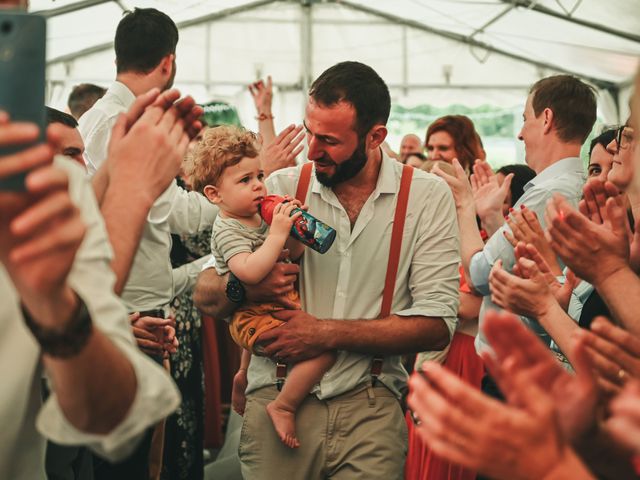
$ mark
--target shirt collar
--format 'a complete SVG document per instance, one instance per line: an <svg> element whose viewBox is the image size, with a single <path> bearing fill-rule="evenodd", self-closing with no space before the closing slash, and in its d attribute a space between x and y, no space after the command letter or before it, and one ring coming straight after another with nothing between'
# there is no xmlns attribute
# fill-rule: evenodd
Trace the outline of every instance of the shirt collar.
<svg viewBox="0 0 640 480"><path fill-rule="evenodd" d="M531 180L524 186L523 190L526 191L535 185L539 185L544 182L567 173L576 173L583 174L584 172L582 160L578 157L567 157L556 162L546 168Z"/></svg>
<svg viewBox="0 0 640 480"><path fill-rule="evenodd" d="M136 97L133 93L123 82L116 81L110 86L109 90L127 109L135 102Z"/></svg>
<svg viewBox="0 0 640 480"><path fill-rule="evenodd" d="M379 194L384 193L396 193L398 189L398 185L399 181L396 172L395 164L399 162L392 159L381 149L380 149L382 156L381 166L377 181L375 192ZM330 189L324 186L315 179L315 167L314 165L313 176L312 193L320 193L324 189Z"/></svg>

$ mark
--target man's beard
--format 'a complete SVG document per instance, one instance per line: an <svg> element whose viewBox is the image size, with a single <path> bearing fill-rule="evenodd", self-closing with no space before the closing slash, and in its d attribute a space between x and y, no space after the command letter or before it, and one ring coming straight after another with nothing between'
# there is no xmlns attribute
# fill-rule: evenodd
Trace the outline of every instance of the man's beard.
<svg viewBox="0 0 640 480"><path fill-rule="evenodd" d="M334 163L335 167L335 172L332 176L322 172L316 171L316 179L323 185L330 188L353 178L361 171L366 164L368 159L366 150L364 138L360 138L356 148L350 158L337 166L330 157L326 154L321 158L317 160L321 163Z"/></svg>

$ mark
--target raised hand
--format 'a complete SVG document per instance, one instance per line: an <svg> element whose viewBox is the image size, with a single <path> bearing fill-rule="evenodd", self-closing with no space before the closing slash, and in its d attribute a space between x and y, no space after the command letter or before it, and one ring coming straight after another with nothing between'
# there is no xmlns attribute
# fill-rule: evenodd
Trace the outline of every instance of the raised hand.
<svg viewBox="0 0 640 480"><path fill-rule="evenodd" d="M25 181L25 192L0 192L0 258L20 295L23 302L34 318L44 324L54 327L65 315L57 315L56 306L70 315L76 304L76 298L66 282L77 252L84 238L86 227L80 215L80 211L73 203L69 194L67 173L52 165L52 148L48 145L40 145L0 158L0 179L22 172L28 172ZM37 126L29 124L12 123L6 114L0 112L0 146L19 145L34 141L38 135ZM49 136L49 142L54 142L55 138Z"/></svg>
<svg viewBox="0 0 640 480"><path fill-rule="evenodd" d="M180 94L175 88L159 94L158 89L154 89L138 97L128 112L119 117L113 129L109 147L107 166L109 174L109 182L118 182L127 184L136 183L130 187L147 193L152 202L166 189L178 173L191 138L195 136L202 126L197 118L202 114L202 109L196 105L192 98L187 97L177 102Z"/></svg>
<svg viewBox="0 0 640 480"><path fill-rule="evenodd" d="M628 380L640 381L640 340L625 330L614 325L604 317L598 317L591 323L591 331L581 330L575 334L582 338L587 347L586 351L590 358L597 376L598 384L602 391L609 396L617 395Z"/></svg>
<svg viewBox="0 0 640 480"><path fill-rule="evenodd" d="M248 86L248 88L252 96L258 115L271 115L272 111L272 99L273 95L272 80L271 76L267 76L266 83L262 80L257 81Z"/></svg>
<svg viewBox="0 0 640 480"><path fill-rule="evenodd" d="M262 147L261 152L261 164L266 176L280 169L290 167L296 165L296 158L303 149L304 134L302 125L289 125L270 143Z"/></svg>
<svg viewBox="0 0 640 480"><path fill-rule="evenodd" d="M441 170L436 163L431 172L443 179L449 186L454 196L455 203L458 210L465 207L474 209L475 213L475 206L472 189L465 171L462 167L457 159L453 159L452 163L454 171L454 175L450 175Z"/></svg>
<svg viewBox="0 0 640 480"><path fill-rule="evenodd" d="M534 374L532 378L540 389L548 393L552 398L558 410L560 424L563 435L571 441L579 437L595 423L595 409L599 398L597 385L592 370L592 365L586 351L586 346L583 340L577 339L570 354L576 375L572 375L563 368L551 353L547 347L542 344L537 336L532 332L516 317L510 314L490 311L486 314L483 330L494 352L494 356L483 352L482 358L504 393L509 396L509 381L504 376L499 365L507 361L513 362L515 371L531 370Z"/></svg>
<svg viewBox="0 0 640 480"><path fill-rule="evenodd" d="M503 378L509 377L510 395L511 399L508 404L503 404L483 394L435 362L427 362L423 365L424 377L415 373L409 381L412 391L408 399L409 405L422 421L416 430L435 453L453 462L475 470L496 479L543 479L574 455L561 431L553 398L536 383L533 372L529 370L517 370L512 362L503 368ZM575 471L576 478L590 478L581 476Z"/></svg>
<svg viewBox="0 0 640 480"><path fill-rule="evenodd" d="M487 162L482 160L476 160L473 166L473 173L470 179L475 204L477 213L489 235L496 231L503 223L503 206L509 194L513 174L507 175L501 186L497 177Z"/></svg>
<svg viewBox="0 0 640 480"><path fill-rule="evenodd" d="M520 210L512 210L506 221L511 231L504 230L504 236L512 245L515 248L519 241L527 244L532 244L547 265L555 275L560 275L562 272L552 248L546 238L544 232L536 214L522 204Z"/></svg>
<svg viewBox="0 0 640 480"><path fill-rule="evenodd" d="M553 249L568 267L579 277L597 286L599 282L618 271L627 267L629 256L629 243L627 227L626 211L619 196L606 199L605 208L599 210L605 214L602 225L595 223L577 211L560 195L555 195L549 202L545 213L548 239Z"/></svg>
<svg viewBox="0 0 640 480"><path fill-rule="evenodd" d="M622 391L610 404L611 415L605 425L608 432L617 440L631 449L637 454L640 453L640 382L636 381L632 381L627 384Z"/></svg>

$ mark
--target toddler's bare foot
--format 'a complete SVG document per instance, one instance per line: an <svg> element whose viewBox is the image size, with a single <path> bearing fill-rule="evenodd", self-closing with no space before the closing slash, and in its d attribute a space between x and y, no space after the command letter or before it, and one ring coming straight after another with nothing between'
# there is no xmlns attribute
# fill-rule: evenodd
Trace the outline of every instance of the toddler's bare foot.
<svg viewBox="0 0 640 480"><path fill-rule="evenodd" d="M274 400L267 405L266 408L267 412L270 417L278 435L282 442L287 446L291 448L299 448L299 442L295 433L295 412L287 410L276 401L278 400Z"/></svg>

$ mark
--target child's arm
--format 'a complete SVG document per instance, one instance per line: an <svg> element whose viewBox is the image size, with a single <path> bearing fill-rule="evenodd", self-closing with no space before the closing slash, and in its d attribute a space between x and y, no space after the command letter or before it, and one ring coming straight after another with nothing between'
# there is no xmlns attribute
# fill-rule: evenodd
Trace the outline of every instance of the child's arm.
<svg viewBox="0 0 640 480"><path fill-rule="evenodd" d="M280 254L289 235L289 233L294 222L301 214L300 212L290 216L293 209L298 208L294 202L280 204L275 207L272 224L264 243L255 252L249 253L244 252L236 255L227 261L229 268L238 279L242 282L250 285L259 283L263 279L271 272Z"/></svg>

